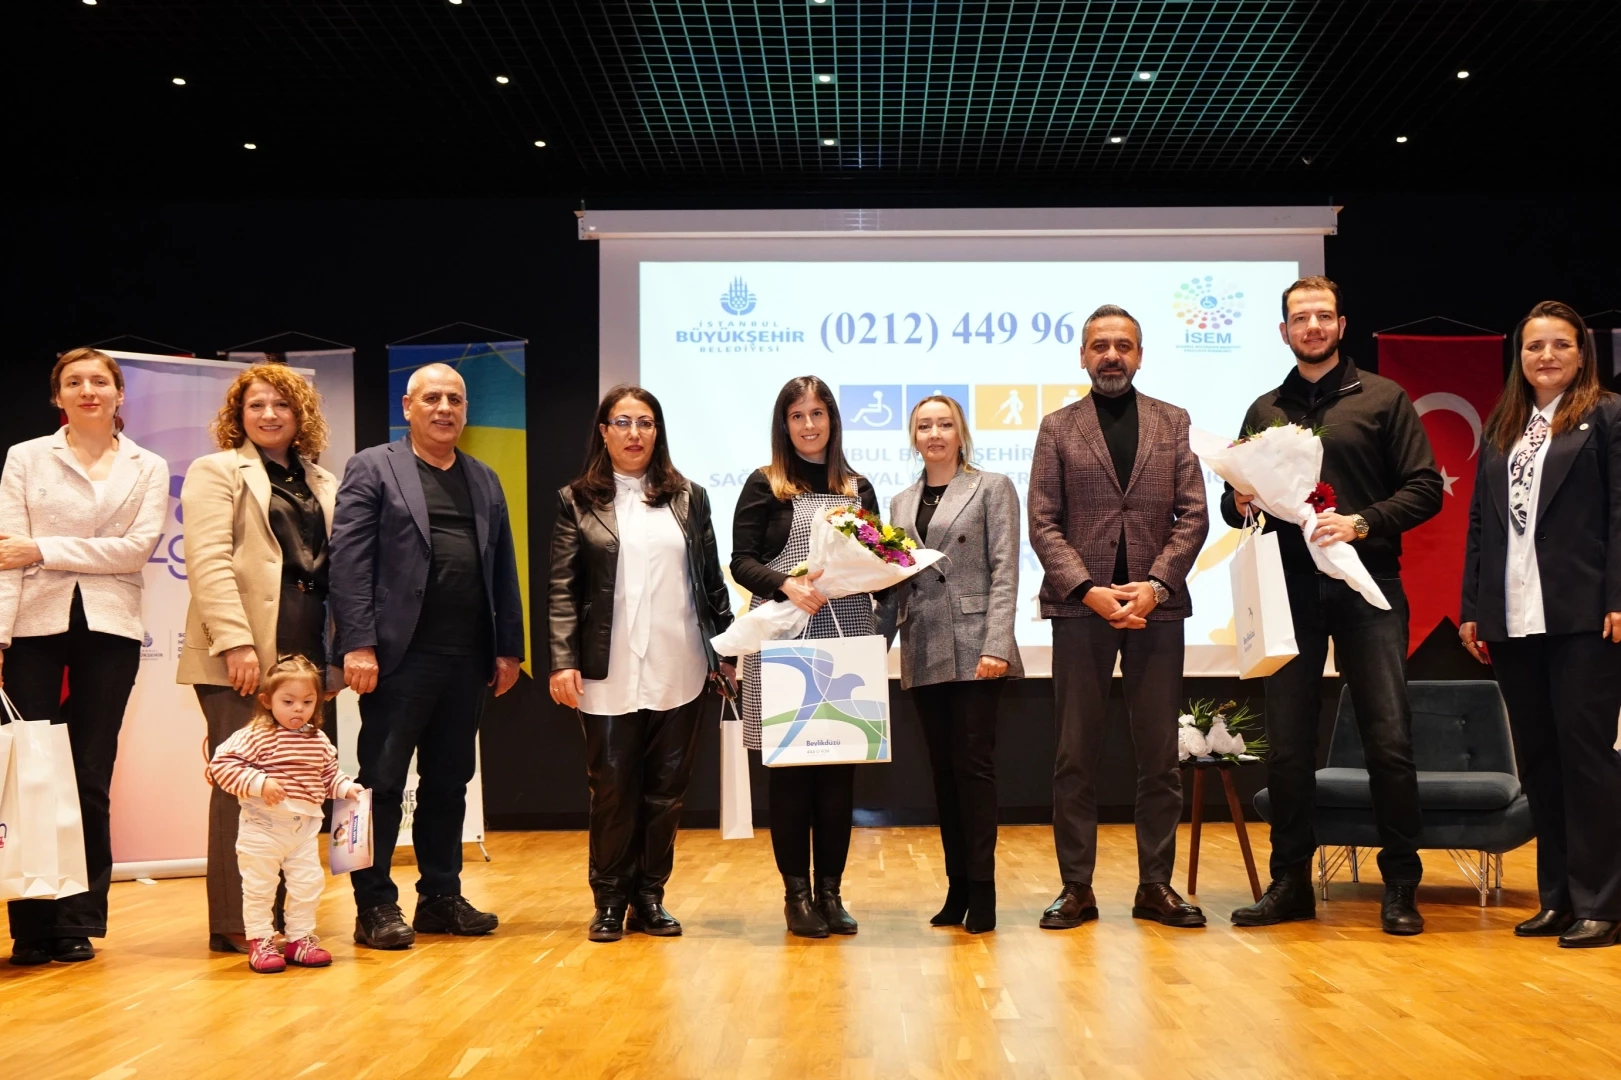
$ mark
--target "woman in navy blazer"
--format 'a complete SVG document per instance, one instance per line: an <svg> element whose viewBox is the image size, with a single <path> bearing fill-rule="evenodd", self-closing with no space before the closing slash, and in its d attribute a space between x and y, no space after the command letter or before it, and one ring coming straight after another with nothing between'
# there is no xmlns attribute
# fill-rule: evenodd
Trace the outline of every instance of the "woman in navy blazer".
<svg viewBox="0 0 1621 1080"><path fill-rule="evenodd" d="M1538 303L1515 330L1512 341L1517 362L1485 429L1470 515L1459 633L1464 645L1481 663L1491 663L1508 708L1520 776L1537 831L1540 912L1514 929L1519 937L1558 937L1561 948L1613 946L1621 935L1621 759L1614 747L1621 704L1621 399L1600 387L1593 344L1580 317L1564 303Z"/></svg>

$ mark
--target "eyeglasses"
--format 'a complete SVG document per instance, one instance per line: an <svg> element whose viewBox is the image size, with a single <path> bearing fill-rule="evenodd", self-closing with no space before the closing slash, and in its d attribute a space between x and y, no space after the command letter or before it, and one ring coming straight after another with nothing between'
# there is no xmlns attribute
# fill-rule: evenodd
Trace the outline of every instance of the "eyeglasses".
<svg viewBox="0 0 1621 1080"><path fill-rule="evenodd" d="M619 416L607 422L621 434L626 434L634 427L638 432L647 433L656 430L656 423L650 418L644 417L633 419L626 416Z"/></svg>

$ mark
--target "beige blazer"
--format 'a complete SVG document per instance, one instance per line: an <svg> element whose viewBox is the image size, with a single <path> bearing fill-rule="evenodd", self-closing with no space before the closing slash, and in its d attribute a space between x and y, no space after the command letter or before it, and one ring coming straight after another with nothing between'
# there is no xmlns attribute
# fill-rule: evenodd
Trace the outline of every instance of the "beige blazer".
<svg viewBox="0 0 1621 1080"><path fill-rule="evenodd" d="M164 459L123 436L103 491L98 497L91 480L68 446L65 427L51 435L18 443L9 448L0 480L0 535L31 537L41 549L41 563L0 572L0 647L8 646L15 637L45 636L67 632L74 589L79 587L89 630L142 640L142 572L162 534L168 503L168 467Z"/></svg>
<svg viewBox="0 0 1621 1080"><path fill-rule="evenodd" d="M190 597L184 647L180 652L176 681L183 684L229 685L229 675L223 652L244 645L254 645L263 671L274 665L283 555L269 523L271 484L257 448L246 442L243 446L196 459L187 471L180 496L184 520L184 548ZM330 537L337 485L336 477L316 464L305 461L306 481L321 506L327 532Z"/></svg>

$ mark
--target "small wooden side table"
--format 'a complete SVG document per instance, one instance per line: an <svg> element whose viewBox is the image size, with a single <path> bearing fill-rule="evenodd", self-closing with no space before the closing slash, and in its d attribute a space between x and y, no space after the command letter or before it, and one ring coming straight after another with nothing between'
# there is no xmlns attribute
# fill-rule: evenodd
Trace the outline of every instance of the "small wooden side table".
<svg viewBox="0 0 1621 1080"><path fill-rule="evenodd" d="M1193 770L1193 790L1191 816L1191 840L1189 856L1188 894L1196 896L1204 797L1204 782L1206 771L1214 769L1219 772L1243 857L1254 899L1259 900L1262 894L1244 817L1230 771L1242 764L1214 757L1191 759L1180 764Z"/></svg>

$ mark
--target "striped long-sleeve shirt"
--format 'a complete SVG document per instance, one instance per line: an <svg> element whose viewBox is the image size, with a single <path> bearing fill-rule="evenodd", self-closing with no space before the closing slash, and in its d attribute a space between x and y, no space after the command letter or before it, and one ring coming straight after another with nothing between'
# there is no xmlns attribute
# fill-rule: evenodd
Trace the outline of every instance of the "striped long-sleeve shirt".
<svg viewBox="0 0 1621 1080"><path fill-rule="evenodd" d="M209 767L210 776L221 789L260 806L265 779L274 778L288 797L273 810L312 816L321 815L321 802L327 798L346 798L358 784L339 770L336 749L321 730L291 731L276 723L268 727L255 723L238 730L218 748Z"/></svg>

